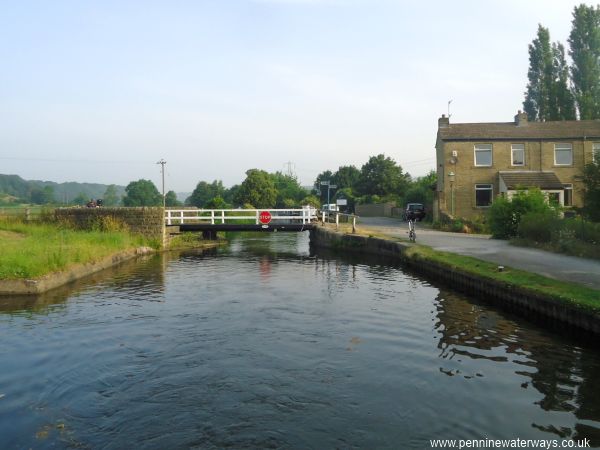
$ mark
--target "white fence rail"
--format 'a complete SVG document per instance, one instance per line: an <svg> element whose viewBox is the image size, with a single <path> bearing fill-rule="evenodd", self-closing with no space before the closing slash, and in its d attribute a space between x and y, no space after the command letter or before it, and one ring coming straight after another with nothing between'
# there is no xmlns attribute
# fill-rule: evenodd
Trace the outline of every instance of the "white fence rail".
<svg viewBox="0 0 600 450"><path fill-rule="evenodd" d="M261 213L268 212L271 216L271 223L277 224L284 223L299 223L306 224L318 220L317 210L313 208L304 208L300 209L165 209L165 216L166 225L179 225L188 223L200 223L221 224L229 223L237 221L247 221L252 220L256 225L261 224L260 217Z"/></svg>

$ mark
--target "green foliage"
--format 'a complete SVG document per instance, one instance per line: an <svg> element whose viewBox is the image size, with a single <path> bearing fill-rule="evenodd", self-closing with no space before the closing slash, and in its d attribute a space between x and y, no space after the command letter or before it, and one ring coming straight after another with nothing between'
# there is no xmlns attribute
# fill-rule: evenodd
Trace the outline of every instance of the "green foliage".
<svg viewBox="0 0 600 450"><path fill-rule="evenodd" d="M392 195L398 196L403 194L408 186L409 178L403 172L402 168L392 159L380 153L379 155L370 157L368 162L362 166L356 190L359 195L376 195L382 197Z"/></svg>
<svg viewBox="0 0 600 450"><path fill-rule="evenodd" d="M558 213L548 205L542 192L538 189L531 189L527 191L522 190L518 192L510 199L503 197L497 198L492 204L490 208L488 217L490 229L495 238L505 239L517 236L519 226L522 216L528 213L544 213L554 211L555 215Z"/></svg>
<svg viewBox="0 0 600 450"><path fill-rule="evenodd" d="M188 199L186 199L186 204L200 208L206 208L207 203L217 196L221 197L225 197L225 189L221 180L214 180L211 184L204 181L200 181Z"/></svg>
<svg viewBox="0 0 600 450"><path fill-rule="evenodd" d="M169 207L173 207L182 206L182 202L179 201L175 192L171 190L172 191L168 191L165 195L165 206Z"/></svg>
<svg viewBox="0 0 600 450"><path fill-rule="evenodd" d="M123 199L124 206L131 207L135 207L162 206L162 197L155 185L149 180L139 179L141 180L130 182L125 189L126 195Z"/></svg>
<svg viewBox="0 0 600 450"><path fill-rule="evenodd" d="M117 191L116 185L112 184L107 187L103 197L103 202L104 206L109 207L113 207L118 205L120 200Z"/></svg>
<svg viewBox="0 0 600 450"><path fill-rule="evenodd" d="M54 195L54 190L52 186L45 186L42 188L32 188L30 196L31 203L41 205L46 204L50 204L55 202Z"/></svg>
<svg viewBox="0 0 600 450"><path fill-rule="evenodd" d="M581 178L584 184L584 206L583 210L585 215L591 220L596 222L600 222L600 160L596 160L594 163L590 163L585 166Z"/></svg>
<svg viewBox="0 0 600 450"><path fill-rule="evenodd" d="M321 204L319 198L313 195L309 195L305 197L300 202L302 206L307 205L309 205L315 208L320 208Z"/></svg>
<svg viewBox="0 0 600 450"><path fill-rule="evenodd" d="M206 203L205 206L206 209L229 209L230 205L220 196L216 196Z"/></svg>
<svg viewBox="0 0 600 450"><path fill-rule="evenodd" d="M73 204L82 206L86 204L90 199L83 193L79 193L72 201Z"/></svg>
<svg viewBox="0 0 600 450"><path fill-rule="evenodd" d="M133 236L124 231L108 231L119 224L104 222L105 231L75 231L53 224L34 224L11 220L2 220L0 224L0 279L35 278L56 271L63 270L73 264L97 261L118 251L150 244L140 236Z"/></svg>
<svg viewBox="0 0 600 450"><path fill-rule="evenodd" d="M277 193L275 206L278 208L292 208L300 206L301 199L305 197L307 193L305 189L301 187L296 177L284 174L280 172L275 173L270 175L273 181Z"/></svg>
<svg viewBox="0 0 600 450"><path fill-rule="evenodd" d="M277 191L272 177L265 171L257 169L251 169L246 172L246 178L242 183L238 191L235 199L236 203L243 204L248 203L253 205L257 208L271 208L275 205L277 198Z"/></svg>
<svg viewBox="0 0 600 450"><path fill-rule="evenodd" d="M550 44L550 35L548 29L539 24L536 40L535 38L529 46L529 58L528 83L525 95L524 109L528 116L529 120L541 121L554 120L572 120L576 119L574 100L568 85L568 68L566 63L563 44L558 43Z"/></svg>
<svg viewBox="0 0 600 450"><path fill-rule="evenodd" d="M358 184L360 177L360 170L351 164L350 166L340 166L332 177L332 184L336 184L338 189L353 189Z"/></svg>
<svg viewBox="0 0 600 450"><path fill-rule="evenodd" d="M554 239L559 236L563 222L552 209L548 209L543 211L530 212L523 214L517 228L517 236L537 242L550 242Z"/></svg>
<svg viewBox="0 0 600 450"><path fill-rule="evenodd" d="M83 193L87 203L90 198L102 198L108 186L103 184L83 183L70 182L62 183L58 183L46 181L32 180L25 180L16 175L6 175L0 174L0 193L4 193L22 199L29 203L33 189L43 190L47 185L54 190L54 200L63 203L73 203L72 199L76 197L78 194ZM124 186L116 186L117 195L121 196L124 192Z"/></svg>
<svg viewBox="0 0 600 450"><path fill-rule="evenodd" d="M568 40L570 45L569 54L573 62L571 68L571 77L574 95L577 103L580 119L600 119L600 6L593 7L582 4L574 8L571 33Z"/></svg>

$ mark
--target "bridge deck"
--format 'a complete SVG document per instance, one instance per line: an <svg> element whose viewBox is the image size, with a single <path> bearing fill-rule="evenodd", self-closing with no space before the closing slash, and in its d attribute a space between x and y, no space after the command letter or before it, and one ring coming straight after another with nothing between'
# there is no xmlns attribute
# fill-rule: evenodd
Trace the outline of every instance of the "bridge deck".
<svg viewBox="0 0 600 450"><path fill-rule="evenodd" d="M197 232L212 231L216 232L221 231L229 231L233 232L244 231L253 231L272 232L276 231L291 232L296 232L310 230L314 229L316 225L312 223L300 224L271 224L267 225L245 224L221 224L199 223L188 224L174 225L174 227L178 227L181 232Z"/></svg>

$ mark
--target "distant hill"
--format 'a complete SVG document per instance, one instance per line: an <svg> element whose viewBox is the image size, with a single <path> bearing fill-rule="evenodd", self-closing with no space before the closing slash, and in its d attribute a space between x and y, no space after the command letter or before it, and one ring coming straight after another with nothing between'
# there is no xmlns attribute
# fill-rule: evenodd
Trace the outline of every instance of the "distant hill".
<svg viewBox="0 0 600 450"><path fill-rule="evenodd" d="M38 189L43 189L48 186L52 187L54 194L54 198L57 203L68 203L81 194L85 197L94 199L103 198L108 186L104 184L71 182L59 183L49 181L33 180L25 180L17 175L6 175L0 174L0 198L15 197L25 202L30 201L32 191ZM125 187L116 185L117 196L122 197L125 193Z"/></svg>

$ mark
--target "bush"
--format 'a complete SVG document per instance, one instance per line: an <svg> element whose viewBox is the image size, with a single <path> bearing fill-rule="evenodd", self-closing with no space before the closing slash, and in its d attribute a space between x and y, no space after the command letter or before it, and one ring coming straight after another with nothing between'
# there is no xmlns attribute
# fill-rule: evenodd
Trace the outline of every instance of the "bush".
<svg viewBox="0 0 600 450"><path fill-rule="evenodd" d="M528 213L539 213L544 214L552 212L556 215L556 211L548 205L544 196L539 189L529 189L531 190L517 192L511 199L504 197L500 197L493 202L489 212L489 224L492 235L496 238L507 239L518 235L518 228L522 217Z"/></svg>
<svg viewBox="0 0 600 450"><path fill-rule="evenodd" d="M548 210L541 212L530 212L523 215L518 226L517 235L522 238L530 240L535 242L546 243L550 242L559 237L564 227L564 220L559 219L556 213L552 210Z"/></svg>

